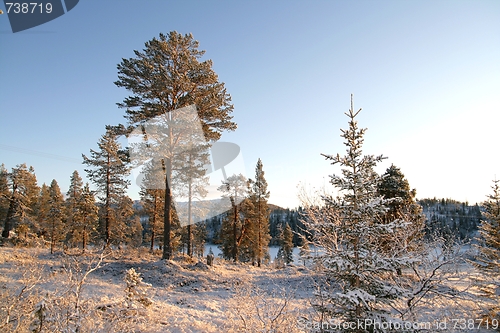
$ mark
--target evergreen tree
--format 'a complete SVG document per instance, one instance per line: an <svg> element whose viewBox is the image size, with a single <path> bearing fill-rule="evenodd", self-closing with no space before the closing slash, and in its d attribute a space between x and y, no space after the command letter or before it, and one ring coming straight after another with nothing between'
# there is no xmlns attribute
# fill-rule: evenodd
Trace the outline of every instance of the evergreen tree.
<svg viewBox="0 0 500 333"><path fill-rule="evenodd" d="M380 239L382 247L385 247L388 252L394 251L394 245L398 244L403 247L416 246L419 239L423 236L425 216L422 212L422 207L415 201L416 193L415 189L410 190L409 183L399 168L393 165L391 165L382 176L378 188L378 194L388 200L386 203L388 210L382 217L383 221L389 223L397 219L405 220L408 224L404 229L398 230L401 232L389 234L390 239Z"/></svg>
<svg viewBox="0 0 500 333"><path fill-rule="evenodd" d="M143 241L143 227L140 220L140 212L135 206L133 201L127 196L125 198L132 209L132 213L126 221L127 228L128 230L127 245L134 247L138 247L142 245Z"/></svg>
<svg viewBox="0 0 500 333"><path fill-rule="evenodd" d="M175 186L177 194L181 197L187 199L187 207L181 207L184 211L182 215L186 224L186 240L187 254L192 257L193 251L193 231L196 227L195 222L195 216L201 218L206 215L206 209L201 201L208 193L207 188L209 184L209 179L205 176L206 172L204 166L210 163L206 146L198 145L198 146L187 149L182 152L181 156L177 156L176 160L180 164L175 176L177 186Z"/></svg>
<svg viewBox="0 0 500 333"><path fill-rule="evenodd" d="M51 255L54 251L55 247L57 243L63 239L64 235L64 226L63 222L64 214L64 201L63 196L57 182L54 178L51 183L49 190L49 209L47 217L48 227L50 238L50 244Z"/></svg>
<svg viewBox="0 0 500 333"><path fill-rule="evenodd" d="M148 218L148 230L150 246L151 253L154 249L155 240L162 234L163 228L162 229L163 224L161 223L164 205L163 206L164 195L163 190L153 189L142 189L140 193L143 206L143 210Z"/></svg>
<svg viewBox="0 0 500 333"><path fill-rule="evenodd" d="M165 191L164 189L160 189L154 185L158 182L164 183L163 174L153 168L160 168L162 164L154 163L148 163L145 167L143 172L144 176L141 183L141 189L140 193L143 210L148 219L148 228L150 243L150 252L154 250L155 239L163 233L163 225L161 222L163 218ZM156 178L161 175L160 179Z"/></svg>
<svg viewBox="0 0 500 333"><path fill-rule="evenodd" d="M284 259L286 264L289 264L293 262L293 233L291 228L289 224L286 224L286 225L283 231L283 241L281 247L283 249Z"/></svg>
<svg viewBox="0 0 500 333"><path fill-rule="evenodd" d="M237 175L233 175L227 178L225 183L217 189L222 192L224 197L229 199L231 203L231 209L223 220L220 235L220 246L224 258L238 261L240 253L239 252L239 248L244 237L247 232L247 224L245 221L242 211L242 206L247 202L245 201L241 202L242 198L246 198L248 191L248 183L246 178L241 174Z"/></svg>
<svg viewBox="0 0 500 333"><path fill-rule="evenodd" d="M198 42L194 40L192 35L182 35L174 31L166 35L160 34L158 39L154 38L146 43L143 52L135 51L136 58L123 59L118 66L118 80L115 84L132 92L119 106L126 109L127 129L123 126L115 127L117 131L130 133L136 126L143 124L147 121L159 116L165 117L166 121L165 130L171 143L161 153L165 168L164 233L163 259L171 259L172 255L171 233L172 221L172 190L169 182L172 178L175 141L183 135L182 128L168 125L175 121L173 111L195 104L205 139L211 142L217 141L220 137L223 130L236 130L236 124L232 122L230 114L233 109L230 96L212 68L212 60L199 61L205 51L198 50Z"/></svg>
<svg viewBox="0 0 500 333"><path fill-rule="evenodd" d="M484 217L479 227L480 237L478 241L479 254L475 266L491 277L491 280L483 289L489 297L494 299L500 304L500 243L500 181L495 180L492 188L493 194L488 195L488 200L483 205L485 210L483 214ZM496 316L500 320L500 305L490 310L492 316Z"/></svg>
<svg viewBox="0 0 500 333"><path fill-rule="evenodd" d="M39 235L45 238L49 238L50 232L49 224L48 220L49 218L50 204L51 197L50 199L50 191L49 187L44 183L41 188L37 199L36 212L36 219L37 225L39 229Z"/></svg>
<svg viewBox="0 0 500 333"><path fill-rule="evenodd" d="M82 245L82 250L85 251L91 235L97 230L98 214L98 208L96 205L94 194L90 190L88 182L83 188L82 191L77 200L73 218L73 237L76 239L81 239Z"/></svg>
<svg viewBox="0 0 500 333"><path fill-rule="evenodd" d="M112 242L119 246L122 244L129 244L135 246L142 244L142 227L140 224L140 219L133 206L133 201L128 196L124 195L119 197L111 213L111 219L113 222L113 227L111 230L113 235Z"/></svg>
<svg viewBox="0 0 500 333"><path fill-rule="evenodd" d="M307 258L310 254L310 251L309 244L305 239L304 242L302 246L300 248L299 256L301 257L303 261L303 264L305 267Z"/></svg>
<svg viewBox="0 0 500 333"><path fill-rule="evenodd" d="M12 172L8 176L8 182L9 192L8 196L9 204L5 218L4 227L2 233L3 238L10 238L10 232L17 226L21 225L25 228L29 228L33 225L34 215L34 208L35 210L39 191L39 189L33 167L27 167L25 163L12 168Z"/></svg>
<svg viewBox="0 0 500 333"><path fill-rule="evenodd" d="M254 209L253 216L251 220L251 227L255 238L253 240L253 250L258 267L260 267L262 261L268 250L270 238L269 222L270 212L267 202L270 194L267 188L267 182L264 176L262 161L259 159L256 166L255 180L250 180L251 188L251 192L249 197Z"/></svg>
<svg viewBox="0 0 500 333"><path fill-rule="evenodd" d="M174 253L180 251L182 246L182 228L180 222L174 202L172 202L171 205L170 210L172 214L172 217L170 233L170 242L172 253ZM165 231L164 233L163 237L165 234ZM165 242L163 242L164 246Z"/></svg>
<svg viewBox="0 0 500 333"><path fill-rule="evenodd" d="M2 223L3 224L6 218L8 209L9 207L9 201L10 197L9 192L9 183L8 185L9 178L9 174L3 163L0 166L0 223Z"/></svg>
<svg viewBox="0 0 500 333"><path fill-rule="evenodd" d="M377 193L380 178L374 170L375 165L382 160L383 156L363 155L362 151L363 137L366 129L359 129L355 118L361 110L354 112L351 95L351 109L346 114L349 118L349 129L341 130L346 148L346 156L334 155L323 155L333 165L341 165L342 176L332 175L330 181L339 191L339 196L322 195L323 207L310 206L305 209L305 222L314 237L315 245L321 247L323 253L318 257L322 262L329 280L338 282L338 287L321 293L322 301L317 306L324 315L343 322L349 322L367 319L379 322L386 322L393 319L387 311L393 300L402 297L403 290L395 281L398 271L412 262L407 253L398 251L388 254L381 249L377 240L393 232L405 227L407 223L397 220L391 222L380 219L389 209L384 205L388 202ZM360 332L372 332L374 327L360 328Z"/></svg>
<svg viewBox="0 0 500 333"><path fill-rule="evenodd" d="M119 214L113 212L114 208L122 202L129 184L129 181L125 178L130 174L130 169L127 163L128 159L125 151L121 150L116 135L109 131L101 137L98 143L99 151L91 150L91 158L83 155L84 163L91 168L85 170L89 177L96 187L103 206L101 211L101 215L104 223L104 238L106 247L115 237L112 232L123 234L123 230L119 230L119 226L120 220L116 220L114 217Z"/></svg>
<svg viewBox="0 0 500 333"><path fill-rule="evenodd" d="M277 257L281 260L286 264L289 264L293 262L293 232L289 224L285 222L285 229L280 225L278 228L278 242L279 248Z"/></svg>
<svg viewBox="0 0 500 333"><path fill-rule="evenodd" d="M68 229L68 236L72 238L73 241L78 238L76 234L78 233L77 228L84 223L78 219L83 218L82 214L79 214L79 210L78 203L82 194L83 190L83 181L76 169L70 177L70 184L69 189L66 195L65 205L66 207L66 225Z"/></svg>
<svg viewBox="0 0 500 333"><path fill-rule="evenodd" d="M207 236L206 223L203 221L195 223L195 227L193 233L193 253L199 257L203 257L204 256L205 244Z"/></svg>
<svg viewBox="0 0 500 333"><path fill-rule="evenodd" d="M238 246L238 259L242 262L251 262L254 266L257 261L257 247L255 241L257 238L257 228L255 227L256 213L254 202L250 198L249 196L251 192L251 184L249 180L247 183L247 197L239 204L239 208L241 224L241 231Z"/></svg>

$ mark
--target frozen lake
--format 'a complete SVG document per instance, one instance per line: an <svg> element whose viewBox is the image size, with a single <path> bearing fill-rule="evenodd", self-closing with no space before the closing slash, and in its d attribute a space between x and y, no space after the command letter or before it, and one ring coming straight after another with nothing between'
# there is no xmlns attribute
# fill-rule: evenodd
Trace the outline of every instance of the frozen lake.
<svg viewBox="0 0 500 333"><path fill-rule="evenodd" d="M209 253L209 252L211 248L214 255L216 258L220 258L221 250L214 244L206 244L205 247L205 255ZM299 254L300 250L298 247L294 247L293 250L293 263L297 265L302 264L304 264L303 263L300 258ZM269 248L269 253L271 258L271 262L274 262L275 259L279 250L279 246L272 246L270 247Z"/></svg>

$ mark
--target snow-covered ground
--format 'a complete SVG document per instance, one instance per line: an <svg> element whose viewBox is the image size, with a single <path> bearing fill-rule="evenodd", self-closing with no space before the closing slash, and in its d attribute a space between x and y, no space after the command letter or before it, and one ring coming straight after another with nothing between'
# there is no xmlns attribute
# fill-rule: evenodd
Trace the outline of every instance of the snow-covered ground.
<svg viewBox="0 0 500 333"><path fill-rule="evenodd" d="M153 255L141 250L129 250L125 252L114 252L104 259L101 267L88 275L83 284L80 300L82 308L81 315L87 316L83 322L88 327L104 327L105 313L119 310L120 314L131 310L124 305L126 283L124 279L127 270L133 268L140 273L145 283L149 284L148 293L153 302L151 306L134 308L138 312L131 318L125 315L127 323L108 324L102 331L122 331L126 329L136 332L246 332L261 330L269 331L274 323L276 332L299 332L295 320L301 316L310 316L309 302L314 286L311 270L297 265L276 270L272 265L260 268L249 265L229 263L217 257L214 266L207 266L203 261L181 257L168 261L160 260L158 255ZM14 304L15 309L27 308L23 318L27 326L33 319L33 314L37 304L43 300L48 308L74 309L76 287L86 271L97 264L97 255L69 256L58 254L51 255L46 249L20 248L0 248L0 275L1 303ZM97 314L91 308L109 309ZM20 296L23 287L34 287ZM5 320L5 308L0 319ZM1 333L6 331L0 327Z"/></svg>
<svg viewBox="0 0 500 333"><path fill-rule="evenodd" d="M78 327L79 332L307 332L313 323L320 321L318 315L311 306L317 286L322 284L322 277L311 264L308 268L298 264L278 269L272 264L260 268L245 264L230 263L216 257L215 266L207 266L204 261L180 256L170 261L160 260L159 253L151 254L145 249L112 252L104 258L99 268L85 276L98 263L99 257L97 253L66 255L59 253L51 255L47 249L0 247L0 332L19 332L36 331L38 326L42 327L41 332L76 332ZM470 265L464 264L456 267L457 274L446 275L436 292L449 295L441 298L430 298L423 301L419 320L431 319L447 320L447 328L440 332L488 332L476 328L485 304L473 286L476 276ZM127 300L125 290L127 286L124 279L127 271L132 268L142 276L148 297L154 302L147 307L138 302ZM277 249L271 248L271 258L275 258ZM218 248L212 244L212 251L217 254ZM476 326L470 330L471 319ZM468 326L462 329L463 319ZM433 327L429 332L440 331ZM294 253L298 259L298 249ZM465 298L458 297L461 292Z"/></svg>

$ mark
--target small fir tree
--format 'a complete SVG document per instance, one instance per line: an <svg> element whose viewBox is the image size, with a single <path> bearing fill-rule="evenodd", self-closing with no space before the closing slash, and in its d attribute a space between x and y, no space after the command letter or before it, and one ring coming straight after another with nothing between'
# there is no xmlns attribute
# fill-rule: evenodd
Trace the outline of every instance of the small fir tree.
<svg viewBox="0 0 500 333"><path fill-rule="evenodd" d="M153 302L150 297L148 293L149 289L151 288L151 284L145 283L142 278L140 273L136 272L134 268L130 268L130 269L126 271L125 280L126 284L125 295L126 306L129 308L135 308L140 305L146 307L150 306Z"/></svg>
<svg viewBox="0 0 500 333"><path fill-rule="evenodd" d="M286 228L279 228L282 230L279 230L280 234L279 239L280 247L279 251L281 252L282 256L283 259L286 264L289 264L293 262L293 233L291 227L287 223L285 227Z"/></svg>
<svg viewBox="0 0 500 333"><path fill-rule="evenodd" d="M363 137L366 129L359 129L355 119L361 110L354 112L351 95L351 109L346 114L349 118L349 129L341 130L346 148L346 156L334 155L322 155L333 164L341 166L341 176L333 174L330 181L339 191L339 196L322 195L322 206L307 206L304 213L305 218L304 222L313 236L315 245L322 249L322 253L318 255L329 281L338 282L329 289L325 288L318 296L321 300L316 306L326 316L335 321L348 322L369 319L375 322L386 322L393 319L388 310L393 300L403 297L404 291L396 281L398 271L410 265L412 261L406 252L395 251L389 254L384 251L377 240L405 227L407 223L400 220L384 221L381 217L387 213L387 201L378 194L378 186L381 180L373 168L382 160L383 156L362 155ZM373 326L359 328L358 332L370 332L377 331Z"/></svg>
<svg viewBox="0 0 500 333"><path fill-rule="evenodd" d="M302 259L304 267L305 265L306 267L306 262L310 254L309 242L308 241L304 241L303 245L300 248L299 255Z"/></svg>

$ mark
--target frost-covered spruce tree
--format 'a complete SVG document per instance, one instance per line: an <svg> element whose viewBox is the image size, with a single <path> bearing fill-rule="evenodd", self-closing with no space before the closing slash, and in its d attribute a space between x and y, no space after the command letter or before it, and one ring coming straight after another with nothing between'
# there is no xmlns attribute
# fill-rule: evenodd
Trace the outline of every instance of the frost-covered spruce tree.
<svg viewBox="0 0 500 333"><path fill-rule="evenodd" d="M483 214L484 218L481 222L479 229L481 238L478 241L478 248L480 252L477 258L476 266L492 278L483 289L488 296L494 298L500 304L500 229L500 181L495 180L492 188L494 193L489 195L487 201L483 204L485 211ZM490 311L492 316L500 317L500 305ZM496 283L489 283L494 280Z"/></svg>
<svg viewBox="0 0 500 333"><path fill-rule="evenodd" d="M374 171L374 167L383 160L384 156L362 155L363 137L366 129L359 129L355 118L361 110L354 112L351 95L351 109L346 114L349 118L349 128L345 130L341 129L341 135L345 140L346 156L321 154L334 165L339 165L342 171L341 175L331 175L330 181L338 190L339 196L322 195L322 205L313 205L307 208L304 217L308 230L314 235L313 244L323 250L318 258L324 268L329 286L320 291L317 306L326 318L340 323L351 322L370 323L365 320L381 323L395 322L390 313L391 302L404 296L404 290L397 285L397 272L412 262L404 251L395 251L389 254L381 248L378 239L385 237L408 224L400 220L385 221L381 218L387 211L388 201L378 194L378 187L381 177ZM351 332L374 332L385 331L382 325L362 325L345 330Z"/></svg>

